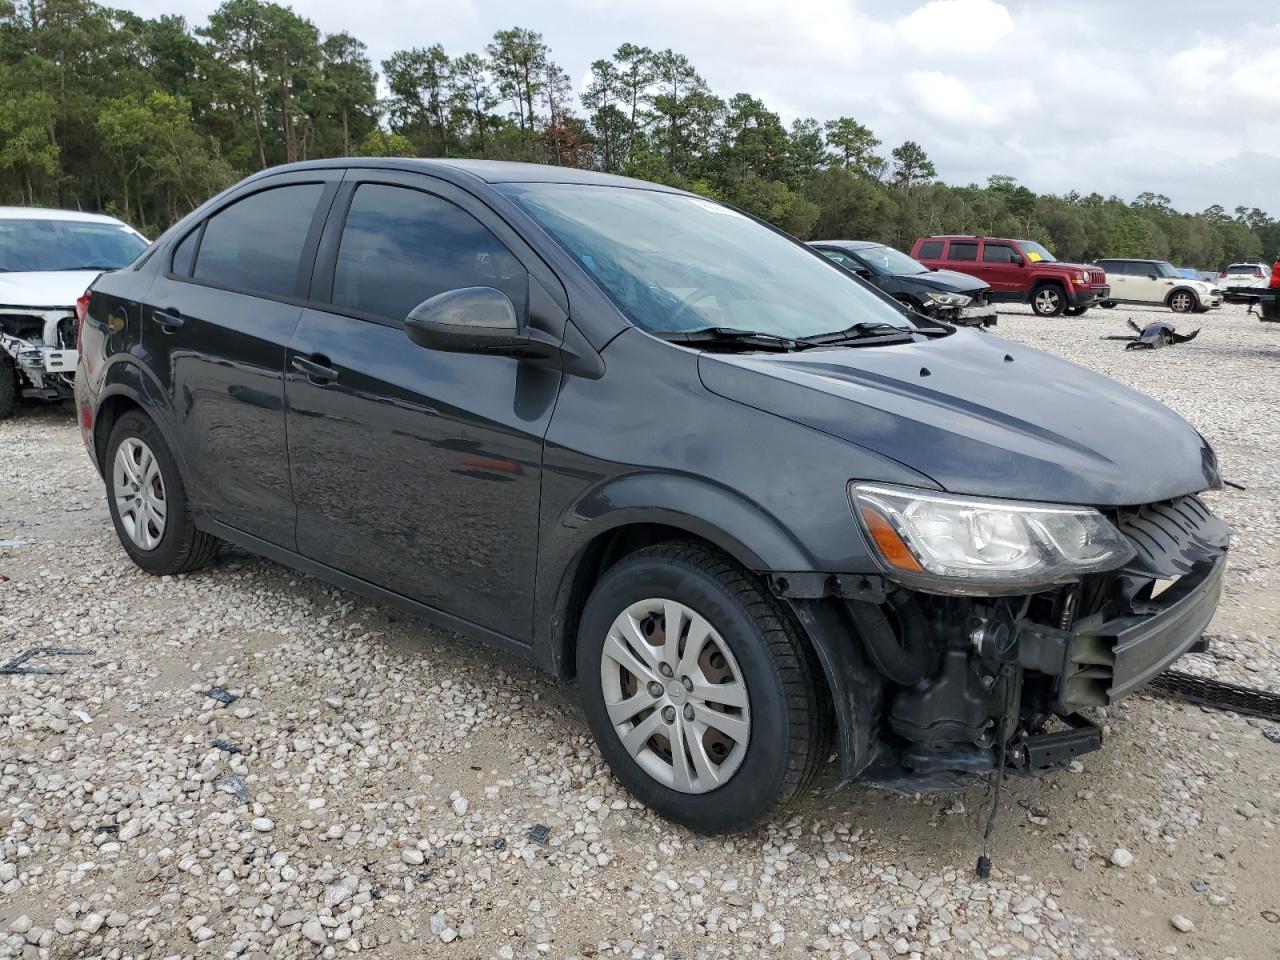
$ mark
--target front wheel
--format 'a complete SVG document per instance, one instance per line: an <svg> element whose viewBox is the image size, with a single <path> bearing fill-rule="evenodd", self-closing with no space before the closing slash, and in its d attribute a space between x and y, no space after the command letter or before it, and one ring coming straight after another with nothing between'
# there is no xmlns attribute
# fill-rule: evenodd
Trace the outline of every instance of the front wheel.
<svg viewBox="0 0 1280 960"><path fill-rule="evenodd" d="M1106 309L1112 309L1116 307L1116 301L1106 300L1098 304L1102 307Z"/></svg>
<svg viewBox="0 0 1280 960"><path fill-rule="evenodd" d="M109 436L104 467L109 509L119 540L134 563L148 573L166 575L188 572L208 565L221 541L195 527L176 461L163 437L152 421L141 412L131 411L119 417Z"/></svg>
<svg viewBox="0 0 1280 960"><path fill-rule="evenodd" d="M1046 285L1040 287L1033 292L1031 301L1034 312L1041 317L1055 317L1062 313L1066 306L1066 300L1065 295L1061 288L1053 285Z"/></svg>
<svg viewBox="0 0 1280 960"><path fill-rule="evenodd" d="M1074 307L1068 307L1063 311L1065 316L1072 317L1076 317L1084 315L1089 308L1085 306L1076 306Z"/></svg>
<svg viewBox="0 0 1280 960"><path fill-rule="evenodd" d="M825 689L804 639L778 602L747 572L719 553L699 544L677 542L646 548L620 561L601 578L588 599L581 620L577 650L578 687L590 728L614 774L637 798L663 816L706 835L743 831L779 810L803 790L828 754L831 723Z"/></svg>
<svg viewBox="0 0 1280 960"><path fill-rule="evenodd" d="M1171 310L1176 313L1188 313L1195 309L1198 305L1197 300L1194 295L1186 291L1177 291L1169 297L1168 304Z"/></svg>

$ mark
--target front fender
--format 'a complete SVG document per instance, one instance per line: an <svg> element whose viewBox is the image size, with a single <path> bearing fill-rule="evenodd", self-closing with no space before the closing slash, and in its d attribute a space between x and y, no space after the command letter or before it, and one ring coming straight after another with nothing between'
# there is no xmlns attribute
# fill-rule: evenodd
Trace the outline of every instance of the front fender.
<svg viewBox="0 0 1280 960"><path fill-rule="evenodd" d="M598 559L596 548L613 532L628 526L663 525L709 542L754 572L813 570L813 561L776 518L740 495L703 479L685 475L645 473L616 477L589 489L558 516L545 522L541 531L539 571L560 571L557 577L539 577L535 600L535 634L538 648L545 652L547 669L563 677L572 672L569 660L576 609L586 598L574 594L585 566Z"/></svg>

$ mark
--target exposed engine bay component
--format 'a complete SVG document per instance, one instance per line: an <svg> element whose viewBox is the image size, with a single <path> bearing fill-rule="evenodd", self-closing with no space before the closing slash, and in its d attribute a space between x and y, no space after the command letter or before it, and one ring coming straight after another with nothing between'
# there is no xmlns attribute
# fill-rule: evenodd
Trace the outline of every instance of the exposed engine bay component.
<svg viewBox="0 0 1280 960"><path fill-rule="evenodd" d="M68 310L36 310L17 312L15 308L0 308L0 362L11 363L17 374L17 388L19 395L30 398L57 400L71 397L73 393L73 378L78 359L76 348L77 321L74 313Z"/></svg>
<svg viewBox="0 0 1280 960"><path fill-rule="evenodd" d="M1188 342L1194 339L1200 331L1198 328L1189 334L1178 334L1174 325L1166 321L1153 322L1141 328L1132 320L1127 320L1128 325L1135 331L1134 335L1111 335L1103 339L1126 341L1126 350L1148 350Z"/></svg>

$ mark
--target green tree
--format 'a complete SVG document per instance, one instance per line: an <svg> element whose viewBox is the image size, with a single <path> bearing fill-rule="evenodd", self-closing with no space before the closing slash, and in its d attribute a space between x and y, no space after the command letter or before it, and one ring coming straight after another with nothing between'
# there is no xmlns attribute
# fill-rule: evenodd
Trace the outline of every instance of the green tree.
<svg viewBox="0 0 1280 960"><path fill-rule="evenodd" d="M913 141L907 141L891 151L894 184L902 188L909 188L930 181L936 177L936 169L921 146Z"/></svg>
<svg viewBox="0 0 1280 960"><path fill-rule="evenodd" d="M869 128L850 117L840 117L825 123L826 142L839 162L845 167L857 170L869 176L878 176L883 167L883 163L874 151L882 144Z"/></svg>
<svg viewBox="0 0 1280 960"><path fill-rule="evenodd" d="M534 102L542 92L549 51L540 34L524 28L517 27L498 31L486 50L491 67L498 81L499 92L515 104L520 129L531 134L535 128Z"/></svg>

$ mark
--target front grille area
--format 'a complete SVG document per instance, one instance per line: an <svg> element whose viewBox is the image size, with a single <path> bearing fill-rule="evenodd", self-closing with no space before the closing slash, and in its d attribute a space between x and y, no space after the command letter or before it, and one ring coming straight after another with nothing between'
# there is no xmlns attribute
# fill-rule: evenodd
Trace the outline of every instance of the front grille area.
<svg viewBox="0 0 1280 960"><path fill-rule="evenodd" d="M1137 551L1137 555L1127 569L1153 577L1170 578L1184 575L1190 572L1196 564L1213 559L1225 549L1229 541L1230 529L1208 509L1198 496L1190 495L1172 500L1119 511L1116 518L1116 525Z"/></svg>
<svg viewBox="0 0 1280 960"><path fill-rule="evenodd" d="M1106 283L1105 272L1097 269L1091 269L1088 271L1090 284L1099 285Z"/></svg>

